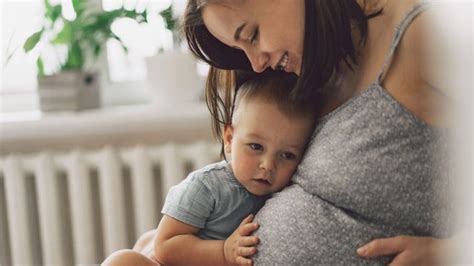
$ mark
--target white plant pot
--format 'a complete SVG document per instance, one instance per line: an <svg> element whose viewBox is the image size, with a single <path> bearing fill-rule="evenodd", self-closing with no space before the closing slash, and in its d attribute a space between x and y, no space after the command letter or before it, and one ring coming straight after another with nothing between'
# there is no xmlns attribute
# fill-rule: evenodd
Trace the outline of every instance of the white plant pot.
<svg viewBox="0 0 474 266"><path fill-rule="evenodd" d="M100 107L100 93L97 73L85 73L81 71L67 71L48 76L38 79L38 91L40 103L40 108L43 112L58 111L78 111L86 109L91 109Z"/></svg>
<svg viewBox="0 0 474 266"><path fill-rule="evenodd" d="M198 75L197 70L196 60L191 54L178 51L170 51L155 55L146 59L147 71L147 85L154 102L160 105L179 105L199 102L203 98L204 78Z"/></svg>

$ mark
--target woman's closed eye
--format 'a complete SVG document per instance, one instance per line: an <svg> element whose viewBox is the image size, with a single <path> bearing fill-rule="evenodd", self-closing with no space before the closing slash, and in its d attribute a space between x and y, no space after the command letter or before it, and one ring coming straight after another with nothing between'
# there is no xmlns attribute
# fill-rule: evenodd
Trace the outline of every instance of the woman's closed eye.
<svg viewBox="0 0 474 266"><path fill-rule="evenodd" d="M253 45L257 40L258 42L259 34L259 29L258 25L255 29L253 34L250 39L250 41Z"/></svg>

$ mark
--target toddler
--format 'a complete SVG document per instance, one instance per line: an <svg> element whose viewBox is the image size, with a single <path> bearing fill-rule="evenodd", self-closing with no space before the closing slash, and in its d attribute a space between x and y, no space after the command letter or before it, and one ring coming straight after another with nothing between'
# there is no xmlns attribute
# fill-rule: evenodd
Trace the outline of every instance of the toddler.
<svg viewBox="0 0 474 266"><path fill-rule="evenodd" d="M290 93L292 86L281 77L274 75L259 75L244 83L237 91L231 120L223 128L222 140L226 160L212 164L191 173L179 184L170 189L162 210L163 216L153 237L154 251L147 255L130 250L116 252L105 261L105 265L141 265L178 264L201 265L252 264L251 258L257 251L258 237L251 235L259 226L252 222L253 216L262 206L272 193L277 192L288 185L302 157L314 126L315 112L310 102L291 100Z"/></svg>

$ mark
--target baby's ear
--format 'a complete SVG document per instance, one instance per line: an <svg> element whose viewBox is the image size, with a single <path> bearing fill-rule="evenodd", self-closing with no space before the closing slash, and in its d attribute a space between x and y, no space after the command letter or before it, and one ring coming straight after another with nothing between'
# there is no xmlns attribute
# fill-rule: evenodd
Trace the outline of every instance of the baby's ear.
<svg viewBox="0 0 474 266"><path fill-rule="evenodd" d="M225 153L230 153L231 151L232 142L233 134L233 129L232 125L229 124L224 126L224 132L223 136L224 150Z"/></svg>

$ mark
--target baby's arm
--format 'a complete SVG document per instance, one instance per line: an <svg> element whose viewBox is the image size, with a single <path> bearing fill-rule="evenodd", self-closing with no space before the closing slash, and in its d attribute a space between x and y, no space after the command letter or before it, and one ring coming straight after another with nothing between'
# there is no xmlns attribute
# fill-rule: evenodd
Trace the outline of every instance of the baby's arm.
<svg viewBox="0 0 474 266"><path fill-rule="evenodd" d="M223 250L224 240L203 240L197 237L196 235L199 230L199 228L186 224L166 215L164 215L159 224L158 227L154 242L155 255L160 264L180 265L184 264L191 265L225 265L225 260Z"/></svg>
<svg viewBox="0 0 474 266"><path fill-rule="evenodd" d="M250 264L251 260L245 257L253 255L256 251L255 247L250 247L258 243L258 238L253 236L248 235L257 228L257 224L251 223L253 216L248 216L227 240L202 240L196 236L199 228L183 223L166 215L164 215L158 227L154 242L155 255L160 264L168 264L209 265L222 265L238 263L239 264Z"/></svg>

